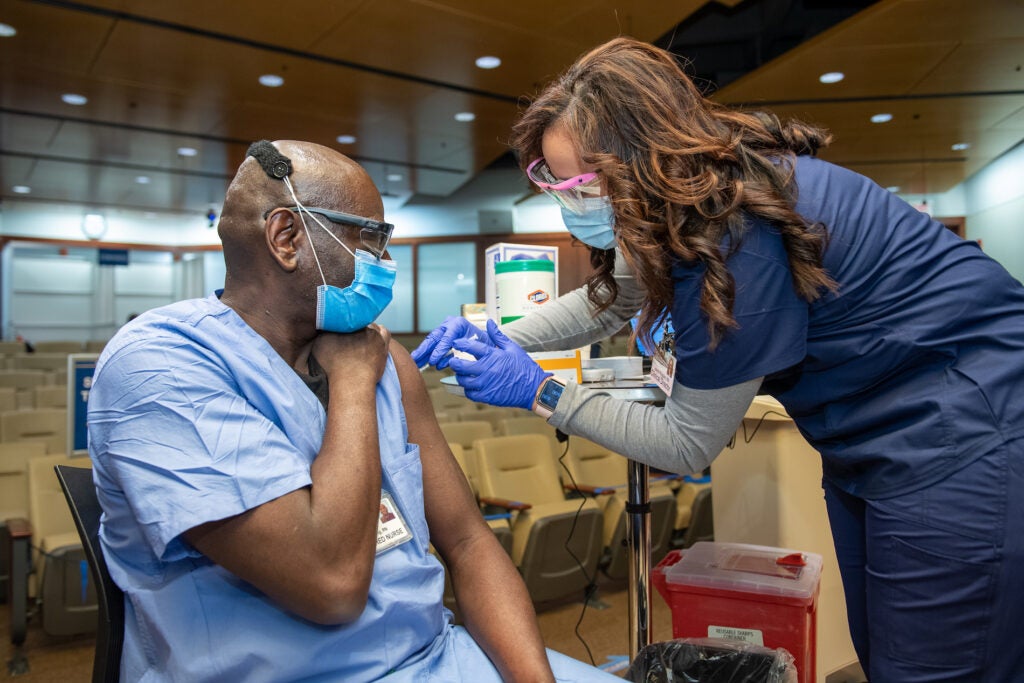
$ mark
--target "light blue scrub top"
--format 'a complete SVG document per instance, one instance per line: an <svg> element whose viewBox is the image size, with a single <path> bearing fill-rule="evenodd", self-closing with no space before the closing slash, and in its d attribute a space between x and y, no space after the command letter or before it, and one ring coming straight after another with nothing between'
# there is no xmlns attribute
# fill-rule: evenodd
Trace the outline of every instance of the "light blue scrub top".
<svg viewBox="0 0 1024 683"><path fill-rule="evenodd" d="M149 311L124 327L107 346L98 362L89 399L89 445L103 514L100 537L111 575L125 593L126 628L120 680L202 682L356 681L501 683L499 673L465 628L450 626L450 612L442 606L443 569L429 551L418 446L409 443L397 372L390 358L376 393L383 487L394 500L414 538L376 555L368 603L358 621L345 626L320 626L283 611L258 590L206 559L181 539L182 532L206 522L233 516L310 484L309 468L320 448L327 417L320 402L295 371L231 309L212 296ZM546 653L557 680L564 683L622 680L550 650Z"/></svg>
<svg viewBox="0 0 1024 683"><path fill-rule="evenodd" d="M783 403L805 437L822 454L825 478L848 493L870 499L895 496L933 484L1004 443L1024 434L1024 287L973 242L966 241L863 176L817 159L801 156L795 161L796 211L808 221L825 225L830 240L822 263L839 288L809 304L795 293L783 242L777 230L763 221L751 221L739 247L725 261L735 280L734 315L740 327L729 332L715 351L708 351L707 321L698 308L704 266L676 263L672 271L675 287L672 316L676 334L676 381L695 389L715 389L766 375L762 389Z"/></svg>
<svg viewBox="0 0 1024 683"><path fill-rule="evenodd" d="M175 304L140 316L109 343L97 365L89 400L89 445L104 514L100 539L113 579L126 592L126 628L121 680L188 681L374 680L406 664L413 672L432 650L443 649L450 615L442 605L443 569L428 550L418 446L408 443L398 377L390 358L376 395L384 489L394 498L414 538L377 555L367 608L355 623L338 627L317 625L285 612L253 587L205 558L182 540L181 533L198 525L235 515L310 484L309 468L320 447L326 420L324 408L295 371L229 308L214 297Z"/></svg>

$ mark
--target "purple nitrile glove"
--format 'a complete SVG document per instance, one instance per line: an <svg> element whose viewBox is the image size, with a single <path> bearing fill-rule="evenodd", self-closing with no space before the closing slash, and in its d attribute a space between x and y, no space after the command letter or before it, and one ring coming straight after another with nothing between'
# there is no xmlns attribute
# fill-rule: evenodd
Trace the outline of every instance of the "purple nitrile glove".
<svg viewBox="0 0 1024 683"><path fill-rule="evenodd" d="M474 341L464 338L454 339L453 348L471 354L476 360L453 358L450 362L450 367L456 374L457 381L465 390L466 397L472 400L498 406L509 406L531 410L539 385L552 374L546 372L519 346L503 334L493 320L487 320L487 341Z"/></svg>
<svg viewBox="0 0 1024 683"><path fill-rule="evenodd" d="M445 319L443 323L433 330L410 355L419 368L427 364L433 365L440 370L447 368L451 359L450 351L454 340L460 338L484 340L489 341L483 331L465 318L450 316Z"/></svg>

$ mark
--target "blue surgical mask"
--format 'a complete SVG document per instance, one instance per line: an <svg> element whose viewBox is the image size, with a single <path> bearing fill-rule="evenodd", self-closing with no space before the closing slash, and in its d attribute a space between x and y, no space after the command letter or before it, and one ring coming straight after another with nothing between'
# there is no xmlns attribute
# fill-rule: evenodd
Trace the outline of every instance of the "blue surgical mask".
<svg viewBox="0 0 1024 683"><path fill-rule="evenodd" d="M577 239L589 246L601 249L611 249L615 247L616 241L614 230L614 214L610 198L606 195L595 197L586 197L582 199L584 211L581 215L570 211L563 207L561 213L563 221L570 233Z"/></svg>
<svg viewBox="0 0 1024 683"><path fill-rule="evenodd" d="M328 285L311 238L309 242L324 284L317 287L316 329L323 331L341 333L350 333L363 329L373 322L391 302L393 295L392 289L397 273L397 263L391 260L381 259L359 248L354 252L326 227L317 216L307 211L297 198L289 180L285 177L285 182L299 211L299 215L308 238L309 234L305 216L309 217L354 258L354 276L352 282L344 288Z"/></svg>
<svg viewBox="0 0 1024 683"><path fill-rule="evenodd" d="M355 273L352 283L344 289L325 284L317 287L317 310L316 325L317 329L330 332L347 333L362 329L372 323L390 303L393 296L392 287L397 275L397 266L395 261L378 259L368 252L359 249L354 252L355 264Z"/></svg>

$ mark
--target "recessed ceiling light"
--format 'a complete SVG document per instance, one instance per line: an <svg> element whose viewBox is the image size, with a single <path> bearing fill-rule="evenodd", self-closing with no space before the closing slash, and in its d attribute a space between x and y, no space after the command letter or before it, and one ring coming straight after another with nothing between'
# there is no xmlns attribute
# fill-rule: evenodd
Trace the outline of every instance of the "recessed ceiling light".
<svg viewBox="0 0 1024 683"><path fill-rule="evenodd" d="M461 122L470 122L475 120L475 114L471 112L459 112L454 115L455 120Z"/></svg>
<svg viewBox="0 0 1024 683"><path fill-rule="evenodd" d="M284 82L283 77L275 74L264 74L259 77L259 83L264 86L274 88L282 86Z"/></svg>
<svg viewBox="0 0 1024 683"><path fill-rule="evenodd" d="M476 66L482 69L494 69L501 65L501 59L495 56L482 56L477 58L475 62Z"/></svg>
<svg viewBox="0 0 1024 683"><path fill-rule="evenodd" d="M31 188L29 186L21 185L16 185L12 187L12 192L19 194L28 194L31 192Z"/></svg>
<svg viewBox="0 0 1024 683"><path fill-rule="evenodd" d="M819 76L819 80L821 83L830 84L839 82L843 80L846 76L841 72L828 72Z"/></svg>
<svg viewBox="0 0 1024 683"><path fill-rule="evenodd" d="M187 147L179 147L177 150L177 154L184 157L192 157L197 156L198 152L195 148Z"/></svg>
<svg viewBox="0 0 1024 683"><path fill-rule="evenodd" d="M896 193L900 191L900 186L890 186L886 188L886 190L892 193Z"/></svg>
<svg viewBox="0 0 1024 683"><path fill-rule="evenodd" d="M968 143L957 143L952 145L951 149L954 151L961 151L969 149L971 145Z"/></svg>
<svg viewBox="0 0 1024 683"><path fill-rule="evenodd" d="M88 98L80 94L72 93L66 93L61 96L62 101L69 105L82 106L88 102Z"/></svg>
<svg viewBox="0 0 1024 683"><path fill-rule="evenodd" d="M135 182L138 184L149 184L151 180L148 176L140 175L135 178Z"/></svg>
<svg viewBox="0 0 1024 683"><path fill-rule="evenodd" d="M891 121L894 116L890 113L877 113L879 114L872 115L870 119L872 123L883 123Z"/></svg>
<svg viewBox="0 0 1024 683"><path fill-rule="evenodd" d="M358 138L352 135L339 135L336 139L337 142L341 144L354 144Z"/></svg>
<svg viewBox="0 0 1024 683"><path fill-rule="evenodd" d="M17 31L14 27L4 23L0 23L0 37L11 37L16 35Z"/></svg>
<svg viewBox="0 0 1024 683"><path fill-rule="evenodd" d="M404 178L401 174L393 173L387 175L386 178L388 181L395 182L400 181Z"/></svg>

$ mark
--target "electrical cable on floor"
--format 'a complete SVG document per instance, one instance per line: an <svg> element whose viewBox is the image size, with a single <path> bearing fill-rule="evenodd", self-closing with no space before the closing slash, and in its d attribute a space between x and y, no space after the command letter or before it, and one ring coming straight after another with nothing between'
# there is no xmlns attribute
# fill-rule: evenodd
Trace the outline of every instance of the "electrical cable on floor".
<svg viewBox="0 0 1024 683"><path fill-rule="evenodd" d="M565 448L557 460L568 476L574 490L579 492L582 496L579 508L576 510L570 530L564 545L565 549L578 565L587 582L584 592L583 606L578 620L574 628L574 633L585 649L592 666L596 665L592 652L579 630L583 620L589 603L597 591L596 576L592 577L588 574L583 564L578 557L574 554L569 545L574 534L580 514L587 500L586 495L580 491L571 472L564 461L569 449L568 435L556 429L556 438L561 442L565 442Z"/></svg>

